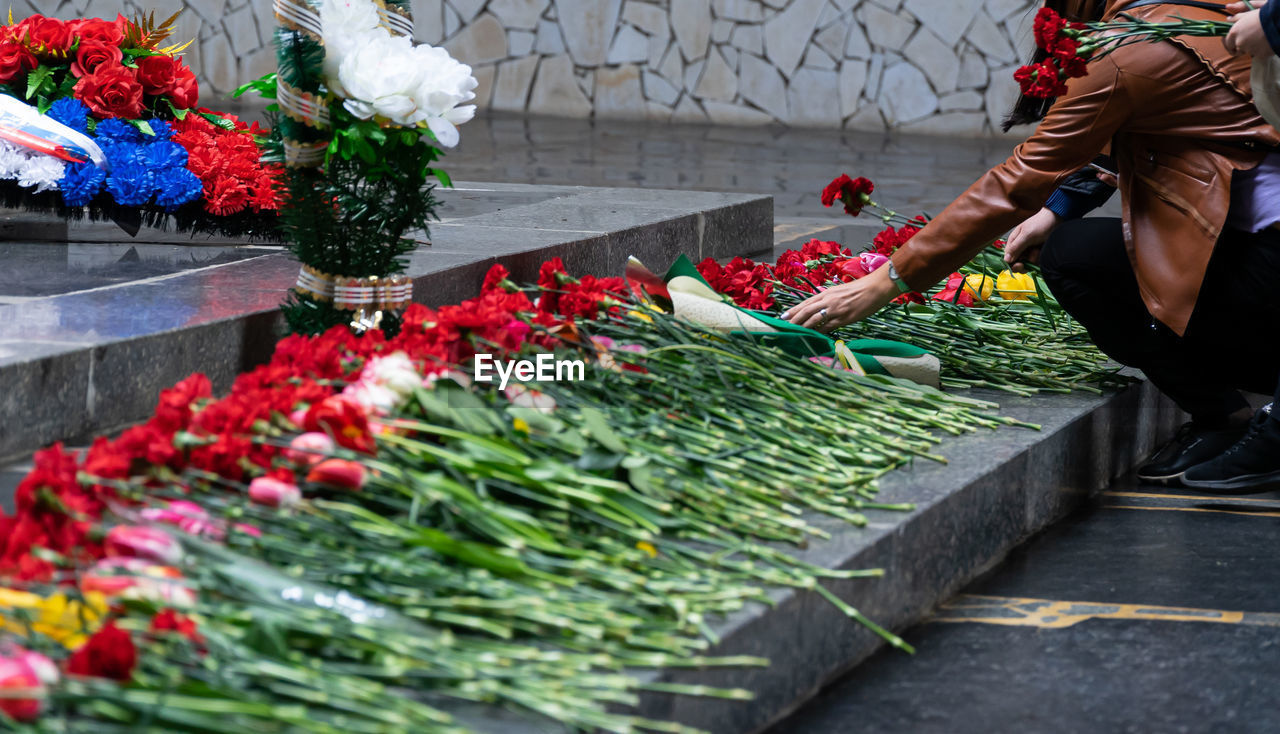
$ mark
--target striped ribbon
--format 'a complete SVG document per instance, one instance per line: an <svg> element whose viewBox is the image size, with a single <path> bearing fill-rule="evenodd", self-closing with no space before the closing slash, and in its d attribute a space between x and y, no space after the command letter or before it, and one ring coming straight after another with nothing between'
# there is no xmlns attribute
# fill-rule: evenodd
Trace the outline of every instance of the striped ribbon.
<svg viewBox="0 0 1280 734"><path fill-rule="evenodd" d="M371 307L381 310L396 311L402 310L411 302L413 286L411 279L404 275L358 277L342 276L332 276L304 264L300 270L294 289L316 300L333 302L334 307L343 310L367 310Z"/></svg>

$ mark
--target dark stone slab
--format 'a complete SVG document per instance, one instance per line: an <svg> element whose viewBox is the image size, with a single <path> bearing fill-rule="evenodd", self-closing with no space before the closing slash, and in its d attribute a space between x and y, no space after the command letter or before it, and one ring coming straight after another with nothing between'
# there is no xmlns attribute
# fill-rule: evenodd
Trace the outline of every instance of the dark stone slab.
<svg viewBox="0 0 1280 734"><path fill-rule="evenodd" d="M1280 674L1280 627L1152 621L1090 620L1063 630L1045 630L970 624L929 624L916 629L907 637L921 652L913 657L885 650L799 714L781 724L770 734L828 734L857 731L861 734L987 734L994 732L1035 732L1039 734L1182 732L1264 732L1280 730L1274 682Z"/></svg>
<svg viewBox="0 0 1280 734"><path fill-rule="evenodd" d="M278 306L297 276L298 263L280 249L204 238L202 246L166 244L173 234L147 229L131 240L111 224L76 222L71 230L94 233L92 242L0 244L17 265L0 277L0 383L8 388L0 399L6 421L0 422L0 460L17 457L55 440L80 439L122 427L150 415L159 392L191 372L204 372L223 390L235 375L265 360L281 330ZM680 252L696 258L709 248L740 255L772 239L771 205L769 197L701 192L684 200L675 192L614 191L565 186L463 183L443 193L442 221L431 228L431 247L421 247L410 256L408 274L415 279L415 300L431 305L451 304L475 295L488 268L503 262L519 281L535 281L539 264L558 256L575 272L620 276L628 255L638 254L655 269L665 268ZM30 221L48 229L50 223L37 217Z"/></svg>
<svg viewBox="0 0 1280 734"><path fill-rule="evenodd" d="M770 731L774 734L824 734L837 731L977 734L981 732L1147 732L1274 731L1279 727L1272 683L1280 672L1280 574L1274 556L1274 524L1280 493L1235 497L1204 496L1191 491L1138 485L1122 480L1062 521L1014 551L999 567L970 585L929 620L905 634L920 652L913 658L889 650L877 654ZM1035 616L1031 610L1048 602L1061 602L1082 617ZM995 623L999 617L1026 615L1018 627Z"/></svg>

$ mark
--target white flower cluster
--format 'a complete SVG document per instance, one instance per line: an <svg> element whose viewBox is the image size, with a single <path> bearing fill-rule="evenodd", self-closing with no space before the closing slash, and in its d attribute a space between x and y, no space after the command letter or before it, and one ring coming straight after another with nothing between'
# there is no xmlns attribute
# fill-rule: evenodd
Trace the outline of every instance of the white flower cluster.
<svg viewBox="0 0 1280 734"><path fill-rule="evenodd" d="M19 186L26 188L35 188L37 193L58 189L58 182L64 173L64 163L55 157L41 153L0 140L0 179L9 180L16 179Z"/></svg>
<svg viewBox="0 0 1280 734"><path fill-rule="evenodd" d="M407 37L394 35L380 25L377 6L369 0L325 0L319 7L325 51L325 77L330 90L344 99L344 107L362 120L380 116L402 126L426 125L442 146L453 147L460 141L457 126L470 120L475 115L475 106L462 104L475 98L476 79L472 76L470 67L455 60L443 49L426 45L416 45Z"/></svg>

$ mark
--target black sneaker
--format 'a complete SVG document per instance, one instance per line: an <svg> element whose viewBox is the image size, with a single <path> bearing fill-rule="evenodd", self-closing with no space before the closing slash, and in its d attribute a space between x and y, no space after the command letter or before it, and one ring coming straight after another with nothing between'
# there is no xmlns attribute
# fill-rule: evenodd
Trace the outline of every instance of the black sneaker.
<svg viewBox="0 0 1280 734"><path fill-rule="evenodd" d="M1185 472L1192 467L1217 457L1241 439L1247 429L1240 427L1206 429L1198 427L1194 422L1188 422L1180 428L1174 438L1145 464L1138 468L1137 477L1141 482L1171 486L1179 486Z"/></svg>
<svg viewBox="0 0 1280 734"><path fill-rule="evenodd" d="M1185 470L1183 486L1220 493L1245 494L1280 490L1280 423L1272 419L1268 410L1264 409L1257 413L1243 438L1216 457Z"/></svg>

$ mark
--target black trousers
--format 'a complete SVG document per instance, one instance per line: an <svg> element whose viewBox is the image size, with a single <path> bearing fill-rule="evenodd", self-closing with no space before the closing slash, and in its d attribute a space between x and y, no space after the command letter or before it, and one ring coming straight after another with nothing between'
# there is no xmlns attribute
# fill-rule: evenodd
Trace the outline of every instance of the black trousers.
<svg viewBox="0 0 1280 734"><path fill-rule="evenodd" d="M1239 391L1277 394L1280 358L1280 231L1267 229L1255 234L1227 229L1216 245L1196 307L1183 338L1154 320L1141 299L1135 276L1124 246L1120 218L1088 218L1062 223L1044 245L1040 262L1046 284L1065 309L1084 326L1100 349L1114 360L1142 370L1151 382L1197 420L1213 423L1248 405Z"/></svg>

